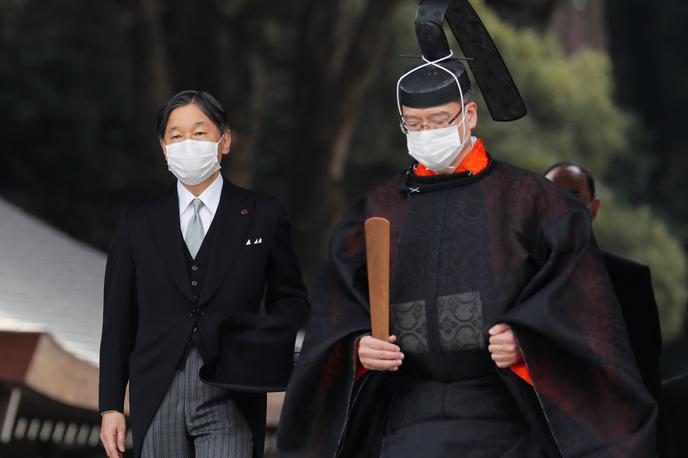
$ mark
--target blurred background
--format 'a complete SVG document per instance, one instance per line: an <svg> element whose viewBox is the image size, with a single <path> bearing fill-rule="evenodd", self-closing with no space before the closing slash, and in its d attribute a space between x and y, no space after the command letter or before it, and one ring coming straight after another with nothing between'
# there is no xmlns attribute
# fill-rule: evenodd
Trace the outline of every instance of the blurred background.
<svg viewBox="0 0 688 458"><path fill-rule="evenodd" d="M296 248L310 286L325 255L329 234L353 197L392 177L411 163L399 128L394 90L398 75L417 60L402 56L419 55L414 29L416 0L293 0L277 2L237 0L0 0L0 345L0 456L99 456L93 387L99 337L104 256L122 208L164 191L174 183L160 151L154 125L156 111L176 91L194 88L214 93L228 111L234 139L231 156L223 162L224 173L237 184L281 197L290 211ZM471 0L497 43L530 110L526 118L509 124L492 123L482 103L477 131L492 156L541 173L552 163L568 159L589 168L599 178L602 204L595 231L602 248L650 265L665 343L662 364L664 378L688 372L688 288L688 109L688 27L688 3L680 0ZM272 431L280 408L278 399L273 406Z"/></svg>

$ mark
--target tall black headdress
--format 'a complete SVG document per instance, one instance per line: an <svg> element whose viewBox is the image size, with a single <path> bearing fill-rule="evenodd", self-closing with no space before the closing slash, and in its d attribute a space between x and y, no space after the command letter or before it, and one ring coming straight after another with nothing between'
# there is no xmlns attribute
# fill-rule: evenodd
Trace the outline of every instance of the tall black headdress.
<svg viewBox="0 0 688 458"><path fill-rule="evenodd" d="M449 25L467 60L493 119L497 121L512 121L523 117L527 112L525 104L504 62L489 33L468 0L422 0L417 10L415 26L417 38L425 63L409 71L399 79L397 93L399 103L407 106L420 108L438 105L463 98L470 89L470 81L461 60L454 58L442 27L445 19Z"/></svg>

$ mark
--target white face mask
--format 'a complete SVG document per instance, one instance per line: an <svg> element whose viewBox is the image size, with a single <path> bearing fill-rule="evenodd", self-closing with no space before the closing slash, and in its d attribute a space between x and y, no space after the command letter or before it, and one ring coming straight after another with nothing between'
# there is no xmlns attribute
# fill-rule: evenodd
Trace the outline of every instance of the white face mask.
<svg viewBox="0 0 688 458"><path fill-rule="evenodd" d="M459 126L451 126L443 128L407 132L407 141L408 153L416 160L427 168L434 171L439 171L449 168L451 164L459 155L463 149L468 139L468 135L462 140L460 136L460 126L465 124L466 118L462 112L462 119Z"/></svg>
<svg viewBox="0 0 688 458"><path fill-rule="evenodd" d="M196 185L206 180L214 173L220 169L220 164L218 160L218 146L222 139L218 142L194 140L190 139L179 142L165 145L167 162L169 170L183 183L189 185Z"/></svg>
<svg viewBox="0 0 688 458"><path fill-rule="evenodd" d="M406 76L427 66L432 66L449 74L456 81L461 109L461 120L458 126L450 126L445 128L406 132L408 152L413 158L430 170L437 171L449 168L450 164L457 158L470 138L464 129L465 138L461 139L460 134L460 127L466 125L465 105L463 92L460 82L454 73L437 64L452 57L454 52L450 51L448 55L431 62L423 56L425 63L403 74L397 81L397 103L399 114L403 119L403 113L399 93L399 87L401 82Z"/></svg>

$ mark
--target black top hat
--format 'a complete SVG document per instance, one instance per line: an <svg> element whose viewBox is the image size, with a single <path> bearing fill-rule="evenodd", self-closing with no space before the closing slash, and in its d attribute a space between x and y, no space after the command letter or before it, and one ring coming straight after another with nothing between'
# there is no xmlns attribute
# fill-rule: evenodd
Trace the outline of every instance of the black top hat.
<svg viewBox="0 0 688 458"><path fill-rule="evenodd" d="M201 380L208 384L231 390L256 393L285 391L294 365L294 347L296 335L298 330L294 324L283 318L269 315L241 314L223 320L219 326L219 337L218 354L202 366L199 373Z"/></svg>

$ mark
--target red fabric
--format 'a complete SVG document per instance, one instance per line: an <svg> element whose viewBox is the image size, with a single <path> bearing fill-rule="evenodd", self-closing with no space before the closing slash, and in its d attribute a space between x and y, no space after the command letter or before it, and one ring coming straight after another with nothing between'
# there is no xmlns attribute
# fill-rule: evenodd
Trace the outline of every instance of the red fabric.
<svg viewBox="0 0 688 458"><path fill-rule="evenodd" d="M524 362L521 362L510 367L511 370L518 376L532 386L533 385L531 377L529 372Z"/></svg>
<svg viewBox="0 0 688 458"><path fill-rule="evenodd" d="M477 174L486 168L489 162L488 157L481 140L477 139L472 149L461 162L454 171L454 173L463 173L469 171L473 174ZM422 164L418 163L415 168L415 175L420 176L435 176L436 173L428 169Z"/></svg>

